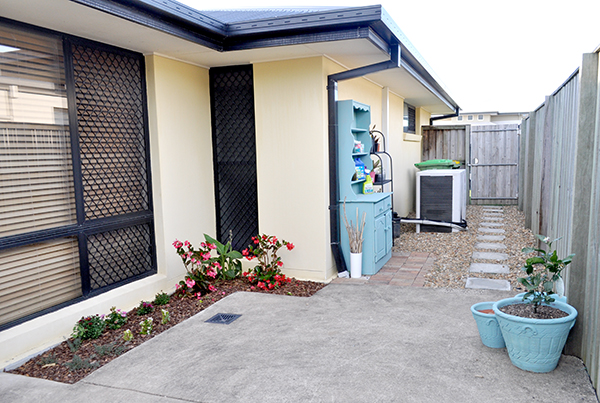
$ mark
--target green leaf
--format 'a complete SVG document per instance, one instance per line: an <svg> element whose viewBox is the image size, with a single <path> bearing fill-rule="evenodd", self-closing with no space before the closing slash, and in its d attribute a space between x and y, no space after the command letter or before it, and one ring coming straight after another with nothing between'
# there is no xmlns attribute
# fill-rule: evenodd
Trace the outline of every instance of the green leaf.
<svg viewBox="0 0 600 403"><path fill-rule="evenodd" d="M526 247L522 249L522 252L526 254L532 253L533 252L537 250L531 247Z"/></svg>
<svg viewBox="0 0 600 403"><path fill-rule="evenodd" d="M241 253L238 251L233 250L228 253L227 256L232 259L241 259L243 257Z"/></svg>
<svg viewBox="0 0 600 403"><path fill-rule="evenodd" d="M528 258L526 261L527 266L531 266L535 264L542 264L546 261L541 257L537 256L536 257Z"/></svg>
<svg viewBox="0 0 600 403"><path fill-rule="evenodd" d="M575 255L576 254L571 254L564 259L563 258L563 263L565 266L571 263Z"/></svg>
<svg viewBox="0 0 600 403"><path fill-rule="evenodd" d="M543 283L544 289L544 291L548 293L551 293L553 289L554 285L555 284L551 281L547 281Z"/></svg>

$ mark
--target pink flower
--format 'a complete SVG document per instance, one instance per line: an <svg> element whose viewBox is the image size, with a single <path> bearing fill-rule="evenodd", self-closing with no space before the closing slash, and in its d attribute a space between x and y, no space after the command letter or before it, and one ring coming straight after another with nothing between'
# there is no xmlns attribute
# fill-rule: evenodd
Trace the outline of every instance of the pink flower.
<svg viewBox="0 0 600 403"><path fill-rule="evenodd" d="M269 242L272 244L274 244L278 241L276 237L274 236Z"/></svg>
<svg viewBox="0 0 600 403"><path fill-rule="evenodd" d="M293 243L288 243L286 246L289 251L291 251L295 247Z"/></svg>
<svg viewBox="0 0 600 403"><path fill-rule="evenodd" d="M209 260L211 257L210 253L208 252L201 255L201 257L205 260Z"/></svg>
<svg viewBox="0 0 600 403"><path fill-rule="evenodd" d="M195 284L195 281L192 279L186 279L186 281L185 282L188 288L193 288Z"/></svg>
<svg viewBox="0 0 600 403"><path fill-rule="evenodd" d="M223 290L222 295L226 295L226 291L225 293Z"/></svg>
<svg viewBox="0 0 600 403"><path fill-rule="evenodd" d="M182 247L184 245L181 242L176 239L173 243L173 246L178 249Z"/></svg>
<svg viewBox="0 0 600 403"><path fill-rule="evenodd" d="M211 292L213 292L217 290L217 288L212 285L208 285L210 286L208 287Z"/></svg>
<svg viewBox="0 0 600 403"><path fill-rule="evenodd" d="M253 286L250 287L251 290L255 290L255 287Z"/></svg>
<svg viewBox="0 0 600 403"><path fill-rule="evenodd" d="M212 250L216 249L216 245L209 243L207 245L210 250Z"/></svg>
<svg viewBox="0 0 600 403"><path fill-rule="evenodd" d="M249 252L247 248L243 250L242 253L243 256L248 256L249 254Z"/></svg>
<svg viewBox="0 0 600 403"><path fill-rule="evenodd" d="M199 292L195 294L197 299L199 300L201 297L201 292Z"/></svg>
<svg viewBox="0 0 600 403"><path fill-rule="evenodd" d="M190 242L186 240L184 243L184 246L189 247L187 248L191 247L191 243Z"/></svg>
<svg viewBox="0 0 600 403"><path fill-rule="evenodd" d="M217 272L211 269L207 271L206 275L214 279L216 277L217 273Z"/></svg>
<svg viewBox="0 0 600 403"><path fill-rule="evenodd" d="M277 264L277 265L281 267L282 265L283 267L283 262L282 261L278 261Z"/></svg>
<svg viewBox="0 0 600 403"><path fill-rule="evenodd" d="M215 262L213 263L213 267L215 267L218 271L218 269L222 269L222 268L219 262Z"/></svg>

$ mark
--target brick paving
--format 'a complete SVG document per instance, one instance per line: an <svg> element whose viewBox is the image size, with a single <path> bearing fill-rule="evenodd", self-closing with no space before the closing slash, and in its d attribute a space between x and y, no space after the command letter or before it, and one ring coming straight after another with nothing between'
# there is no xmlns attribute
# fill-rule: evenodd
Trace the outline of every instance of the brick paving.
<svg viewBox="0 0 600 403"><path fill-rule="evenodd" d="M412 287L423 287L425 280L425 275L432 269L435 258L434 254L423 252L393 252L391 259L374 275L370 276L364 276L359 279L343 278L335 278L331 283L373 284Z"/></svg>

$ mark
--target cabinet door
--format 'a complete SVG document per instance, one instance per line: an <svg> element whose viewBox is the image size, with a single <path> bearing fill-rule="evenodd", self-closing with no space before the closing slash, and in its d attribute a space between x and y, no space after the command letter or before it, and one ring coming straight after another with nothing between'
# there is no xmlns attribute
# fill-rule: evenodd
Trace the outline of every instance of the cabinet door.
<svg viewBox="0 0 600 403"><path fill-rule="evenodd" d="M386 234L386 215L380 215L375 218L374 245L375 258L375 262L379 261L382 258L387 254L386 249L387 249Z"/></svg>

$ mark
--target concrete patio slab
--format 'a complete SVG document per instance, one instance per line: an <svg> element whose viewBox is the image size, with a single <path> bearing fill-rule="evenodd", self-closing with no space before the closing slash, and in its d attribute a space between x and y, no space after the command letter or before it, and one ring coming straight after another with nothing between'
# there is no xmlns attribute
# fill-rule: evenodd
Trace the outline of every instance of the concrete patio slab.
<svg viewBox="0 0 600 403"><path fill-rule="evenodd" d="M473 259L492 260L503 261L508 259L508 255L504 253L490 252L484 252L474 251L472 257Z"/></svg>
<svg viewBox="0 0 600 403"><path fill-rule="evenodd" d="M465 287L467 288L478 289L497 290L504 291L508 291L511 289L509 280L501 280L482 278L468 278Z"/></svg>
<svg viewBox="0 0 600 403"><path fill-rule="evenodd" d="M499 243L491 243L481 242L475 244L475 248L480 249L502 250L507 248L506 245Z"/></svg>
<svg viewBox="0 0 600 403"><path fill-rule="evenodd" d="M504 223L498 222L481 222L480 225L486 227L500 227L504 226Z"/></svg>
<svg viewBox="0 0 600 403"><path fill-rule="evenodd" d="M501 235L478 235L477 238L477 240L488 241L495 241L499 242L504 240L505 238L505 236Z"/></svg>
<svg viewBox="0 0 600 403"><path fill-rule="evenodd" d="M480 227L478 230L479 232L497 234L501 234L505 233L505 230L503 229L494 228Z"/></svg>
<svg viewBox="0 0 600 403"><path fill-rule="evenodd" d="M56 403L153 402L384 402L423 403L556 401L598 403L583 363L575 357L563 356L556 370L547 374L536 374L522 371L511 364L505 349L489 349L482 344L469 307L477 302L499 300L515 293L488 290L440 289L352 284L330 284L311 298L304 298L254 293L238 293L228 296L204 311L121 356L73 386L4 373L0 375L0 395L3 401L15 403L32 402ZM212 324L204 322L217 313L234 313L243 315L230 325Z"/></svg>
<svg viewBox="0 0 600 403"><path fill-rule="evenodd" d="M500 264L482 263L471 263L469 270L470 272L485 273L504 274L508 274L510 270L508 266Z"/></svg>

